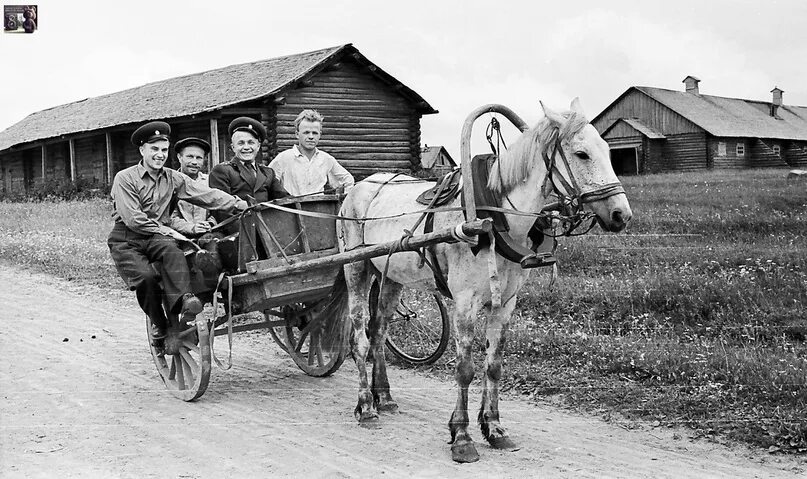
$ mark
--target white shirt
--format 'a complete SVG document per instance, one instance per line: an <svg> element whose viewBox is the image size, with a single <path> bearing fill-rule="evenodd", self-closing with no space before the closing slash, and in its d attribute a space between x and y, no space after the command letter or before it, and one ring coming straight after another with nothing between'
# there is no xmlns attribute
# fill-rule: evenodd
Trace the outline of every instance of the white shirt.
<svg viewBox="0 0 807 479"><path fill-rule="evenodd" d="M342 186L348 188L354 184L354 178L348 171L337 162L333 156L316 148L314 155L310 160L295 146L278 154L268 166L274 170L276 176L281 182L285 190L294 196L298 196L322 192L326 185L335 188Z"/></svg>

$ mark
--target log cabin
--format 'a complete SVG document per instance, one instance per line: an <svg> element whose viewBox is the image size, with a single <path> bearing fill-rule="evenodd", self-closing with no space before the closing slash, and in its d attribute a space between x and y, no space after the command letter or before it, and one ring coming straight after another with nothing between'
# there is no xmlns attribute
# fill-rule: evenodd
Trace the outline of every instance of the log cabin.
<svg viewBox="0 0 807 479"><path fill-rule="evenodd" d="M110 185L116 172L140 161L139 151L130 143L130 135L141 123L161 119L171 125L173 142L190 135L210 141L212 148L209 168L231 157L226 126L237 116L250 116L263 122L270 135L262 146L262 160L267 163L280 151L291 147L296 141L293 121L301 110L313 107L325 117L321 146L359 179L377 171L410 171L419 169L421 154L420 120L423 115L438 113L421 96L370 61L350 43L335 47L222 68L155 82L126 90L58 106L33 113L0 133L0 195L24 193L45 182L74 182L79 180L100 186ZM171 151L172 166L177 167L175 153Z"/></svg>
<svg viewBox="0 0 807 479"><path fill-rule="evenodd" d="M612 163L617 174L622 175L675 171L734 168L807 167L807 107L783 104L783 89L773 88L771 102L705 95L699 92L699 78L688 76L682 81L685 85L684 92L652 87L634 86L629 88L591 121L610 146Z"/></svg>

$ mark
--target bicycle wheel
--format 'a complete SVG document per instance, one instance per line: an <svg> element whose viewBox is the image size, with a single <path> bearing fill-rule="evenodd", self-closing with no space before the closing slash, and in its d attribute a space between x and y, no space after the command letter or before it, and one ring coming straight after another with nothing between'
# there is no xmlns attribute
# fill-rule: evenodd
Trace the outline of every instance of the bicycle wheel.
<svg viewBox="0 0 807 479"><path fill-rule="evenodd" d="M388 323L386 345L389 351L402 360L414 365L426 365L434 363L441 357L448 345L450 334L450 324L448 312L442 296L436 293L430 294L404 287L401 296L400 301ZM369 305L371 316L376 315L379 291L379 281L374 281L370 291Z"/></svg>

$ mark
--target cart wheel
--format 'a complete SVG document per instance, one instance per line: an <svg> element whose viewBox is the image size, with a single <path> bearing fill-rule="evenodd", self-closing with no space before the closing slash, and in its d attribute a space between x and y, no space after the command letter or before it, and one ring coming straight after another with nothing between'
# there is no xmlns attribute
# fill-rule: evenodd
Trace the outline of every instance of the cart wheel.
<svg viewBox="0 0 807 479"><path fill-rule="evenodd" d="M346 351L330 352L324 350L321 343L322 335L322 322L314 320L317 310L301 304L284 305L285 326L281 327L270 328L271 334L279 344L282 338L283 348L291 357L297 366L309 376L322 377L331 375L340 368L346 356Z"/></svg>
<svg viewBox="0 0 807 479"><path fill-rule="evenodd" d="M389 351L405 362L416 365L425 365L432 364L440 358L447 348L450 336L450 321L447 309L442 296L436 293L429 295L416 290L404 287L401 294L400 303L388 323L386 345ZM377 280L372 283L369 296L369 305L371 318L376 315L379 292L379 284Z"/></svg>
<svg viewBox="0 0 807 479"><path fill-rule="evenodd" d="M167 332L167 336L159 348L150 342L151 319L147 318L146 324L151 353L155 364L167 388L174 396L185 401L192 401L202 396L208 386L211 370L211 354L209 342L209 326L207 321L197 321L193 324L182 327L176 326L176 321L171 321L172 325Z"/></svg>
<svg viewBox="0 0 807 479"><path fill-rule="evenodd" d="M286 325L285 316L282 312L275 310L268 310L264 312L266 320L270 325L268 328L271 336L275 342L283 351L288 353L288 349L286 345ZM278 318L285 318L279 322Z"/></svg>

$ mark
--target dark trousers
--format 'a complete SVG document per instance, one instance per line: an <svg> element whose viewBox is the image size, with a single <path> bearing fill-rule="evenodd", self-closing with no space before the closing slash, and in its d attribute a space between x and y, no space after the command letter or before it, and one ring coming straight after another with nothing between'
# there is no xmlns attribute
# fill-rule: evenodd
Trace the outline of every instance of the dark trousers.
<svg viewBox="0 0 807 479"><path fill-rule="evenodd" d="M136 232L126 227L123 223L117 222L108 238L108 246L118 273L130 289L135 291L140 306L156 325L168 326L162 304L164 290L166 302L172 312L179 314L181 308L181 299L184 294L191 292L190 273L184 253L177 245L174 239L160 234L148 235ZM158 282L158 274L150 264L159 261L162 265L160 272L161 278ZM160 280L162 284L162 292L160 288Z"/></svg>

